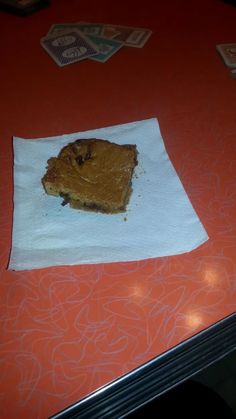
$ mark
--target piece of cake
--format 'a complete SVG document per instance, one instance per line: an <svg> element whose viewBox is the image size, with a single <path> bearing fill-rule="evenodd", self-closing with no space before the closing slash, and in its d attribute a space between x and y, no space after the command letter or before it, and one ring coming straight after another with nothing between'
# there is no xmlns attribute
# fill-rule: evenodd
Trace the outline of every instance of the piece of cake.
<svg viewBox="0 0 236 419"><path fill-rule="evenodd" d="M132 189L131 184L134 168L137 163L137 150L135 145L119 145L105 140L93 139L81 139L67 145L62 149L57 157L53 157L48 160L48 165L47 170L42 179L43 185L47 194L57 196L61 196L64 200L62 204L64 205L68 203L71 207L79 209L97 211L108 213L115 213L125 211Z"/></svg>

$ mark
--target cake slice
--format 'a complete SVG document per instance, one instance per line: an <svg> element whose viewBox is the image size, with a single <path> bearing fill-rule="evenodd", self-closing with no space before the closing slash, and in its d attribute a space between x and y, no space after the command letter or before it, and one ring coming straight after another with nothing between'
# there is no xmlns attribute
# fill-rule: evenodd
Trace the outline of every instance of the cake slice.
<svg viewBox="0 0 236 419"><path fill-rule="evenodd" d="M47 194L57 196L61 196L64 200L62 204L64 205L68 203L71 207L78 209L97 211L108 213L124 212L132 191L131 184L134 168L137 163L137 150L135 145L119 145L105 140L93 139L81 139L67 145L62 149L57 157L53 157L48 160L48 165L47 170L42 179L43 186Z"/></svg>

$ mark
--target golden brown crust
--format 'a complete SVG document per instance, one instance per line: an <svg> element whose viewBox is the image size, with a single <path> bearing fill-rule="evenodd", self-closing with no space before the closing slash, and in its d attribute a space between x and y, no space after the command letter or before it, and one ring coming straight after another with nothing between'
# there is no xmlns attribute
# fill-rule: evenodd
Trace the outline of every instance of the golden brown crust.
<svg viewBox="0 0 236 419"><path fill-rule="evenodd" d="M68 203L74 208L108 213L112 213L124 211L129 199L131 192L131 181L134 168L137 163L137 151L135 145L119 145L106 140L94 139L81 139L69 144L62 148L57 158L53 157L48 160L48 164L47 171L42 179L43 186L49 195L60 196L64 198L64 204Z"/></svg>

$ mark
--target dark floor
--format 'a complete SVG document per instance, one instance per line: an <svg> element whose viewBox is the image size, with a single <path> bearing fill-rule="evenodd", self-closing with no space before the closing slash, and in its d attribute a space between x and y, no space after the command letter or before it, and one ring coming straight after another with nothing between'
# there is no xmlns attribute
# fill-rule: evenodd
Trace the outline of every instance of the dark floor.
<svg viewBox="0 0 236 419"><path fill-rule="evenodd" d="M154 419L174 416L184 418L195 417L200 418L203 416L218 417L226 419L231 419L236 418L236 350L197 374L189 380L177 386L162 396L150 402L146 405L140 408L128 416L128 419Z"/></svg>

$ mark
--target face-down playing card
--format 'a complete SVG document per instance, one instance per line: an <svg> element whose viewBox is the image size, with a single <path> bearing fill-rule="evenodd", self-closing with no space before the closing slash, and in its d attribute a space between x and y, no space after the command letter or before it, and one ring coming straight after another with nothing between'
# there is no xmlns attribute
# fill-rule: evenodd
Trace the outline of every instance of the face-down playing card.
<svg viewBox="0 0 236 419"><path fill-rule="evenodd" d="M64 66L73 63L77 62L84 59L92 56L98 53L98 48L94 45L92 41L88 39L79 31L74 29L69 31L58 34L50 35L45 37L40 40L42 46L59 66Z"/></svg>

